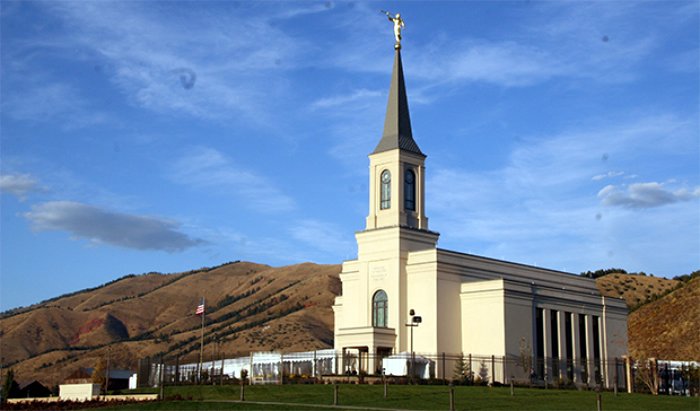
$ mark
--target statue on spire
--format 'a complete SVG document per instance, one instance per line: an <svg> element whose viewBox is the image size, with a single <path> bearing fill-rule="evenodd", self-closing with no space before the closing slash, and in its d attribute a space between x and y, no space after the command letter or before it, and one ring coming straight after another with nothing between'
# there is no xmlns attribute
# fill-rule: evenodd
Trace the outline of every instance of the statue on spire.
<svg viewBox="0 0 700 411"><path fill-rule="evenodd" d="M401 30L406 28L403 20L398 12L393 18L389 12L383 10L379 10L387 15L388 19L394 23L394 31L396 42L394 48L398 50L401 49Z"/></svg>

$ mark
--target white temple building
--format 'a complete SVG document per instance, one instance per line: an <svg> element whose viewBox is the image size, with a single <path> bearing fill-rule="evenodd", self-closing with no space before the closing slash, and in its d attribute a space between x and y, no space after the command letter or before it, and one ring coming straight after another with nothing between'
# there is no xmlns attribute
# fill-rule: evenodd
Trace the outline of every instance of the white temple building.
<svg viewBox="0 0 700 411"><path fill-rule="evenodd" d="M344 262L341 275L342 294L335 299L335 349L359 359L361 369L371 374L382 371L382 358L405 352L415 352L435 360L436 376L452 376L454 362L439 361L444 352L451 356L461 354L497 358L503 363L490 369L491 378L504 382L504 377L523 372L516 363L523 358L523 347L534 358L533 371L547 382L562 377L583 385L613 381L614 360L627 354L627 308L624 300L600 296L593 279L572 274L477 256L437 248L439 234L429 230L425 199L425 158L412 135L400 50L396 48L395 57L383 135L376 148L370 155L369 213L365 230L356 233L358 248L358 259Z"/></svg>

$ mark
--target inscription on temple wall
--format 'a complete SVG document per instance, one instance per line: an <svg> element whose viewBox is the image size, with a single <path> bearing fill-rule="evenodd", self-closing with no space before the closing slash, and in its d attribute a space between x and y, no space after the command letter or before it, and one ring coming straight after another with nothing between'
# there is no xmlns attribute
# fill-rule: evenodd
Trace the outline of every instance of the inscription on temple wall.
<svg viewBox="0 0 700 411"><path fill-rule="evenodd" d="M387 266L383 263L375 263L370 265L369 269L370 273L370 279L373 281L382 281L386 279L387 275Z"/></svg>

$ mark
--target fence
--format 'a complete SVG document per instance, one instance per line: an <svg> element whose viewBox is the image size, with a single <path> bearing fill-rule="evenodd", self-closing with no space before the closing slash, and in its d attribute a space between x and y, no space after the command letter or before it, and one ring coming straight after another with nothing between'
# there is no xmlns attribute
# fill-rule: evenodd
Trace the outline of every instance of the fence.
<svg viewBox="0 0 700 411"><path fill-rule="evenodd" d="M481 356L469 354L404 353L379 355L363 352L322 350L296 353L264 352L254 352L245 357L229 358L212 356L200 364L198 354L172 358L146 358L139 361L138 387L187 384L220 384L236 382L244 376L251 384L281 384L287 382L315 382L322 378L331 379L341 376L363 378L387 378L396 382L407 378L420 381L440 380L464 384L494 385L523 384L550 388L597 387L625 391L633 386L634 372L621 359L562 360L555 358L524 358L497 356Z"/></svg>

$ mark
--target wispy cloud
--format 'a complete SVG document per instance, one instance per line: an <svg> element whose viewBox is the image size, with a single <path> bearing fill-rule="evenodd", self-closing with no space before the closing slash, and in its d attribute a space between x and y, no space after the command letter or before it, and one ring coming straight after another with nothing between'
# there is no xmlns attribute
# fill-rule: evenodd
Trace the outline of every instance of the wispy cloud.
<svg viewBox="0 0 700 411"><path fill-rule="evenodd" d="M21 200L25 199L25 194L32 192L42 192L46 191L46 187L40 187L38 180L32 178L30 174L22 174L14 173L12 174L6 174L0 175L0 191L18 196Z"/></svg>
<svg viewBox="0 0 700 411"><path fill-rule="evenodd" d="M340 250L345 250L352 249L353 245L347 239L347 235L338 227L328 222L311 219L307 219L296 223L290 230L292 238L303 242L320 251L336 253Z"/></svg>
<svg viewBox="0 0 700 411"><path fill-rule="evenodd" d="M538 10L519 14L520 26L513 27L508 41L495 36L452 38L433 36L433 43L422 46L413 58L407 57L407 65L413 68L411 73L435 85L442 83L450 85L480 82L506 87L525 87L543 83L558 78L593 80L593 84L628 83L642 76L642 62L663 46L659 34L649 30L642 22L649 18L649 13L655 13L655 8L628 2L587 3L544 2L527 6ZM667 17L654 16L655 21L664 21L667 31L675 31L685 22L692 22L688 15L697 17L697 7L692 10L680 3L678 9L686 12L682 20L669 6L657 11ZM674 60L685 63L672 69L690 71L697 68L697 51L680 53Z"/></svg>
<svg viewBox="0 0 700 411"><path fill-rule="evenodd" d="M243 200L250 209L267 212L277 212L289 210L295 208L295 203L293 199L276 188L273 183L265 177L235 165L232 160L216 150L204 147L196 147L189 153L176 161L170 173L172 180L178 183L185 184L195 189L207 188L215 190L220 193L231 193Z"/></svg>
<svg viewBox="0 0 700 411"><path fill-rule="evenodd" d="M73 234L76 239L89 239L92 245L101 244L139 250L153 250L166 251L171 253L184 251L189 248L207 244L203 239L193 239L178 230L181 224L172 220L160 218L121 213L102 208L80 203L66 201L54 201L32 206L32 211L24 213L24 217L33 223L32 229L38 231L65 231Z"/></svg>
<svg viewBox="0 0 700 411"><path fill-rule="evenodd" d="M212 3L213 7L222 9L220 13L213 13L201 8L184 7L164 18L158 11L160 7L157 3L66 3L52 4L55 11L69 19L76 30L68 40L68 45L77 45L105 60L110 69L105 71L117 87L129 97L133 104L160 112L182 112L198 117L219 118L232 112L244 113L253 120L259 120L266 115L264 104L268 104L285 89L283 79L269 74L293 68L304 59L304 40L292 38L271 21L285 18L285 14L245 16L246 13L231 13L225 10L230 3ZM289 19L295 15L293 7L287 7ZM304 6L298 13L312 12ZM187 76L185 83L181 81L183 75Z"/></svg>
<svg viewBox="0 0 700 411"><path fill-rule="evenodd" d="M459 41L460 44L449 46L456 51L449 53L444 53L440 49L429 51L416 62L407 62L412 68L412 74L431 82L452 84L457 83L484 82L506 87L527 86L545 81L554 76L569 74L568 66L544 49L511 41L498 42L485 40L468 39Z"/></svg>
<svg viewBox="0 0 700 411"><path fill-rule="evenodd" d="M598 194L598 197L602 198L602 204L608 206L618 206L626 208L635 209L650 208L659 207L681 201L688 201L700 197L700 187L696 187L692 192L685 188L674 191L664 188L664 183L652 182L650 183L639 183L629 185L626 190L612 185L605 186Z"/></svg>
<svg viewBox="0 0 700 411"><path fill-rule="evenodd" d="M621 221L625 217L611 209L601 210L601 205L629 208L655 207L692 200L700 195L700 189L671 189L657 183L601 188L598 181L623 174L619 172L600 173L609 162L601 161L601 154L608 153L615 163L632 168L639 162L640 147L662 147L658 161L688 155L688 136L694 135L692 123L674 116L660 115L652 118L645 116L614 124L600 123L589 129L573 129L550 137L524 138L514 146L506 164L495 170L480 173L458 168L433 169L426 184L430 203L432 228L440 231L445 239L454 238L467 241L479 252L498 258L505 258L527 263L535 263L529 255L540 255L547 250L549 261L559 260L563 264L552 268L588 264L576 247L585 247L590 255L613 249L609 238L600 238L601 225L615 226L614 220Z"/></svg>
<svg viewBox="0 0 700 411"><path fill-rule="evenodd" d="M18 73L11 73L7 75L9 82L15 83L13 87L3 95L2 104L3 111L11 118L22 121L49 122L60 124L63 129L79 129L108 122L113 120L109 114L93 109L88 100L73 85L39 76L34 77ZM17 77L21 76L21 85Z"/></svg>
<svg viewBox="0 0 700 411"><path fill-rule="evenodd" d="M374 107L376 99L384 95L381 91L375 91L364 89L353 90L350 94L345 95L341 95L319 99L311 104L311 108L315 109L318 108L331 108L343 105L346 110L348 104L353 104L355 108L359 104L364 106L370 104Z"/></svg>
<svg viewBox="0 0 700 411"><path fill-rule="evenodd" d="M11 94L3 94L3 108L14 117L25 120L69 120L96 123L108 120L108 115L91 111L88 116L82 108L90 106L89 91L78 92L73 84L67 83L60 69L45 70L43 80L34 83L26 74L41 66L44 56L56 56L69 67L95 67L100 79L106 78L134 106L169 115L185 114L206 119L238 118L258 124L266 124L275 111L271 106L278 105L289 89L285 73L307 64L311 41L282 29L283 20L328 10L323 5L310 6L300 3L274 4L268 13L250 13L246 5L237 5L231 2L212 2L206 7L189 7L169 8L158 2L48 2L31 5L46 19L57 21L56 26L65 26L66 30L54 31L50 28L32 31L3 48L4 82L11 80L18 84Z"/></svg>
<svg viewBox="0 0 700 411"><path fill-rule="evenodd" d="M642 22L649 17L646 13L654 13L653 8L645 7L629 2L579 3L549 2L540 4L534 21L529 21L523 34L527 42L532 40L546 49L558 60L565 63L567 70L567 76L593 79L603 83L616 83L632 81L640 76L639 63L661 45L655 32L650 32ZM672 21L668 21L668 30L674 30Z"/></svg>
<svg viewBox="0 0 700 411"><path fill-rule="evenodd" d="M613 171L603 174L599 174L593 177L592 178L593 181L598 181L607 178L611 178L619 176L624 175L624 172L611 172Z"/></svg>

